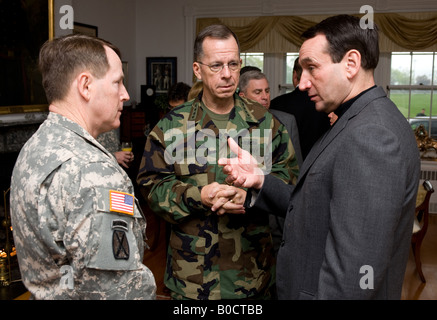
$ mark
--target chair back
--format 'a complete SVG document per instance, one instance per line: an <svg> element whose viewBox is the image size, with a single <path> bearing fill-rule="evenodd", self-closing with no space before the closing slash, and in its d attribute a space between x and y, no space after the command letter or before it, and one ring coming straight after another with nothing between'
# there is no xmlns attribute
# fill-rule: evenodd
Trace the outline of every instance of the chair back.
<svg viewBox="0 0 437 320"><path fill-rule="evenodd" d="M429 208L430 198L434 190L432 185L429 180L425 180L422 185L419 186L418 197L418 203L416 204L414 225L413 228L413 234L421 233L424 234L426 233L428 227L429 217Z"/></svg>

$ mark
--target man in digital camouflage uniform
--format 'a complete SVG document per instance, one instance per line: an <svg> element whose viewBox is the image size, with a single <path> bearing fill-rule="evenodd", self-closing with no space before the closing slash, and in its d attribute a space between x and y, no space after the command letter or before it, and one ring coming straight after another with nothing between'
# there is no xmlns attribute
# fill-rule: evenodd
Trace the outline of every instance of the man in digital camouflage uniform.
<svg viewBox="0 0 437 320"><path fill-rule="evenodd" d="M129 96L123 84L123 74L118 49L105 41L80 35L74 35L55 39L46 43L40 51L40 66L50 111L47 119L25 145L19 155L12 175L11 194L11 213L14 236L22 279L33 299L154 299L156 290L155 280L150 270L143 263L145 222L134 195L132 182L113 156L95 140L98 135L119 126L119 120L124 101L128 100Z"/></svg>
<svg viewBox="0 0 437 320"><path fill-rule="evenodd" d="M235 93L238 83L241 63L239 45L236 36L227 27L215 25L205 29L197 36L195 44L193 69L197 78L203 81L203 91L198 97L170 111L154 128L147 139L137 181L152 210L171 223L172 229L169 244L165 280L165 284L172 292L172 297L176 299L221 299L268 298L275 279L275 264L270 233L268 212L258 211L244 211L243 205L247 191L223 184L225 177L217 163L220 153L229 156L226 141L229 136L250 147L264 161L264 170L282 179L284 184L294 181L298 173L297 163L288 134L284 126L259 104L240 97ZM215 203L220 203L220 208L213 213L210 208ZM217 191L221 191L222 197L216 198Z"/></svg>

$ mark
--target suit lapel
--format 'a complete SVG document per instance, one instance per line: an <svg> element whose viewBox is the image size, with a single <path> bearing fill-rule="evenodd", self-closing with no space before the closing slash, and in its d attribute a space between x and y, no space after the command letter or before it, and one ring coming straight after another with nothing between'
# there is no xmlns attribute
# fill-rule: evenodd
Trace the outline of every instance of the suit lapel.
<svg viewBox="0 0 437 320"><path fill-rule="evenodd" d="M341 133L346 127L350 119L354 118L358 114L372 101L378 98L386 97L386 94L380 86L376 88L372 89L357 99L346 112L337 122L334 126L329 129L313 146L311 150L302 165L296 187L294 190L297 190L298 185L304 181L306 175L316 160L323 155L324 150L327 148L337 135Z"/></svg>

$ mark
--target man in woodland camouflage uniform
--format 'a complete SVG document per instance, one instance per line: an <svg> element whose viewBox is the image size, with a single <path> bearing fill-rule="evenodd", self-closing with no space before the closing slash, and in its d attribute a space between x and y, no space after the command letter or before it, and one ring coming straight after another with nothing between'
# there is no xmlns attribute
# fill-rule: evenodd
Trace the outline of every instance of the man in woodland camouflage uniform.
<svg viewBox="0 0 437 320"><path fill-rule="evenodd" d="M195 42L193 70L197 78L203 81L203 91L198 97L172 110L157 124L148 137L137 181L152 210L172 224L165 279L166 286L171 289L173 298L190 299L221 299L266 298L275 280L274 259L267 211L244 211L243 205L246 195L246 190L224 184L225 177L216 162L222 154L229 156L226 142L228 137L236 139L266 161L263 168L288 183L296 178L298 170L293 148L287 132L283 125L260 105L240 97L235 92L238 84L241 61L238 41L234 33L225 26L215 25L206 28L198 35ZM212 213L211 206L215 203L220 203L220 208ZM220 190L222 197L215 196Z"/></svg>
<svg viewBox="0 0 437 320"><path fill-rule="evenodd" d="M123 84L123 76L119 50L103 40L80 35L72 35L46 42L40 53L40 66L50 111L48 118L22 149L13 172L11 190L11 212L14 236L22 279L33 299L155 299L156 286L153 274L142 262L144 246L145 221L135 198L132 182L113 156L95 140L100 133L119 127L123 102L130 98Z"/></svg>

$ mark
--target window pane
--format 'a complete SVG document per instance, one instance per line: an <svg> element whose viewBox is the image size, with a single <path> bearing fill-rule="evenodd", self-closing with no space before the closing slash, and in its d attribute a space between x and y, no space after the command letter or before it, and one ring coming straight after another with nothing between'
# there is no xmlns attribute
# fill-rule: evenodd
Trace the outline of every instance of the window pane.
<svg viewBox="0 0 437 320"><path fill-rule="evenodd" d="M433 81L433 85L437 85L437 56L434 52L434 72Z"/></svg>
<svg viewBox="0 0 437 320"><path fill-rule="evenodd" d="M433 60L433 53L413 53L412 72L412 85L431 85L432 76Z"/></svg>
<svg viewBox="0 0 437 320"><path fill-rule="evenodd" d="M432 120L428 118L414 118L409 120L409 122L413 130L417 128L421 125L423 125L428 134L435 140L436 138L437 140L437 122L436 120Z"/></svg>
<svg viewBox="0 0 437 320"><path fill-rule="evenodd" d="M408 117L409 97L409 90L391 90L390 93L390 98L395 104L401 112L407 119Z"/></svg>
<svg viewBox="0 0 437 320"><path fill-rule="evenodd" d="M422 115L429 116L430 114L431 92L430 90L412 90L411 92L410 117L419 116L424 116Z"/></svg>
<svg viewBox="0 0 437 320"><path fill-rule="evenodd" d="M437 91L435 90L433 90L432 93L432 111L431 109L432 116L437 116Z"/></svg>
<svg viewBox="0 0 437 320"><path fill-rule="evenodd" d="M414 119L414 118L409 121L412 128L414 130L422 124L427 132L429 131L429 119Z"/></svg>
<svg viewBox="0 0 437 320"><path fill-rule="evenodd" d="M433 87L432 94L432 114L433 116L437 116L437 90L434 88ZM435 53L434 56L434 67L433 84L434 86L437 85L437 56Z"/></svg>
<svg viewBox="0 0 437 320"><path fill-rule="evenodd" d="M264 59L264 54L262 53L242 53L241 55L242 63L242 67L247 66L253 66L257 67L263 71Z"/></svg>
<svg viewBox="0 0 437 320"><path fill-rule="evenodd" d="M390 85L410 85L410 81L411 59L411 53L393 53L391 60L391 72Z"/></svg>
<svg viewBox="0 0 437 320"><path fill-rule="evenodd" d="M294 63L299 54L297 53L287 53L286 56L286 83L289 84L293 84L293 73Z"/></svg>
<svg viewBox="0 0 437 320"><path fill-rule="evenodd" d="M391 76L391 84L390 97L396 104L403 115L416 123L423 120L422 116L429 117L427 122L431 121L430 116L437 117L437 90L430 86L435 86L437 81L437 58L434 52L411 52L409 53L392 53ZM437 119L434 128L429 127L437 137Z"/></svg>

